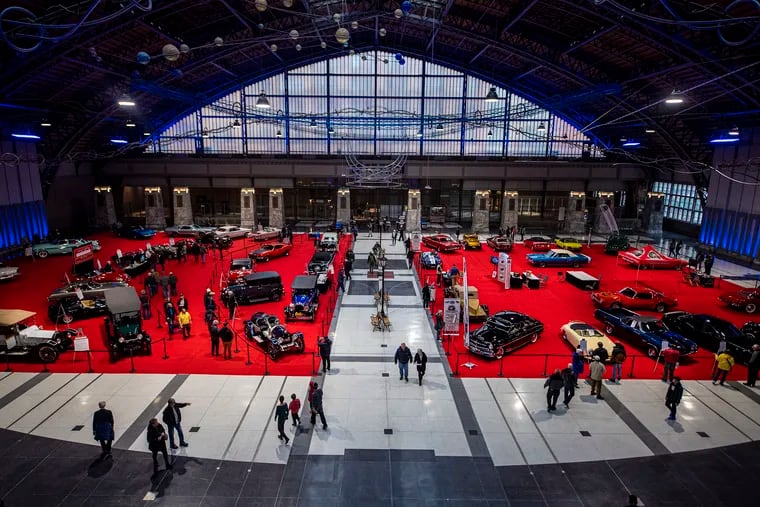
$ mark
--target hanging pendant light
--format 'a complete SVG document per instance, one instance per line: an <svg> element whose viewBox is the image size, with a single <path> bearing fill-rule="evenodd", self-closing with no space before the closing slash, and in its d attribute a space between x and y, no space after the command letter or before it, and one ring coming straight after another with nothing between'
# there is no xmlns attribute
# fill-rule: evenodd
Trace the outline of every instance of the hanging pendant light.
<svg viewBox="0 0 760 507"><path fill-rule="evenodd" d="M546 131L546 127L544 123L542 122L538 125L537 130L537 132L542 133Z"/></svg>
<svg viewBox="0 0 760 507"><path fill-rule="evenodd" d="M495 87L490 87L490 89L488 93L485 98L485 102L489 103L493 103L498 102L499 98L497 94L496 89Z"/></svg>
<svg viewBox="0 0 760 507"><path fill-rule="evenodd" d="M267 108L271 108L271 104L270 104L266 95L264 91L261 91L261 92L256 102L255 107L258 108L266 109Z"/></svg>

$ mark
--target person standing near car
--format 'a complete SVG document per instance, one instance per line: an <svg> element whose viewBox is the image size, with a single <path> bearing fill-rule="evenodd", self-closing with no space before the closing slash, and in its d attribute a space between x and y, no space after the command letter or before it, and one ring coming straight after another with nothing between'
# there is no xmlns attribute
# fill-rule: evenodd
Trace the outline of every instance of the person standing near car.
<svg viewBox="0 0 760 507"><path fill-rule="evenodd" d="M715 259L713 254L707 254L704 261L704 269L705 275L710 276L711 272Z"/></svg>
<svg viewBox="0 0 760 507"><path fill-rule="evenodd" d="M171 296L176 298L177 294L177 286L178 280L176 275L172 272L171 271L168 277L168 283L170 290Z"/></svg>
<svg viewBox="0 0 760 507"><path fill-rule="evenodd" d="M332 340L327 336L323 336L318 339L318 343L319 353L322 360L322 374L330 370L330 356L331 352Z"/></svg>
<svg viewBox="0 0 760 507"><path fill-rule="evenodd" d="M184 309L188 311L189 311L188 301L184 295L185 294L180 294L180 296L177 302L177 308L180 312Z"/></svg>
<svg viewBox="0 0 760 507"><path fill-rule="evenodd" d="M609 353L604 346L602 341L597 343L597 348L592 352L592 356L598 356L600 363L605 364L609 358Z"/></svg>
<svg viewBox="0 0 760 507"><path fill-rule="evenodd" d="M752 347L752 353L748 362L748 375L747 382L744 384L750 387L755 387L755 386L760 368L760 345L755 343Z"/></svg>
<svg viewBox="0 0 760 507"><path fill-rule="evenodd" d="M219 336L222 343L223 349L223 360L232 359L232 351L231 347L234 336L231 329L229 329L228 323L229 322L225 321L222 328L219 331Z"/></svg>
<svg viewBox="0 0 760 507"><path fill-rule="evenodd" d="M290 442L288 437L285 433L285 429L284 425L288 418L288 411L289 413L288 405L285 401L284 395L279 396L279 402L275 410L275 419L277 423L278 434L277 436L280 441L284 441L286 446Z"/></svg>
<svg viewBox="0 0 760 507"><path fill-rule="evenodd" d="M556 410L556 403L561 391L565 385L560 369L556 369L545 381L544 388L548 387L546 398L547 400L547 411L551 412Z"/></svg>
<svg viewBox="0 0 760 507"><path fill-rule="evenodd" d="M568 363L567 368L563 369L561 373L562 378L564 383L564 396L563 403L568 410L569 408L569 404L574 396L575 388L577 384L577 378L574 371L573 363Z"/></svg>
<svg viewBox="0 0 760 507"><path fill-rule="evenodd" d="M611 383L619 383L622 378L622 367L624 362L626 358L626 353L623 345L619 343L615 343L611 353L612 372L610 380Z"/></svg>
<svg viewBox="0 0 760 507"><path fill-rule="evenodd" d="M219 355L219 349L220 333L219 324L218 320L213 320L209 327L209 332L211 343L211 353L212 357Z"/></svg>
<svg viewBox="0 0 760 507"><path fill-rule="evenodd" d="M154 469L154 473L158 471L159 467L157 457L158 453L161 452L163 456L167 471L173 468L169 460L166 444L167 436L163 427L159 422L157 418L152 418L149 423L147 430L147 440L149 449L152 453Z"/></svg>
<svg viewBox="0 0 760 507"><path fill-rule="evenodd" d="M412 355L406 344L402 342L398 348L395 354L394 359L394 364L398 364L400 375L400 380L406 380L408 383L408 368L409 364L412 360Z"/></svg>
<svg viewBox="0 0 760 507"><path fill-rule="evenodd" d="M419 348L416 353L413 361L417 368L418 374L418 382L421 387L422 381L426 371L426 365L428 360L427 356L421 348Z"/></svg>
<svg viewBox="0 0 760 507"><path fill-rule="evenodd" d="M190 337L191 326L192 320L191 316L185 307L180 312L178 316L178 321L182 329L183 339L186 339Z"/></svg>
<svg viewBox="0 0 760 507"><path fill-rule="evenodd" d="M606 368L598 356L594 355L590 367L590 377L592 385L591 390L591 396L596 395L597 399L603 399L601 394L602 386L602 381Z"/></svg>
<svg viewBox="0 0 760 507"><path fill-rule="evenodd" d="M141 292L140 297L141 307L143 320L149 320L152 316L151 308L150 303L150 297L144 288Z"/></svg>
<svg viewBox="0 0 760 507"><path fill-rule="evenodd" d="M662 379L663 382L668 382L673 379L675 370L678 364L680 357L680 352L674 348L668 348L661 351L661 353L663 360L663 367L664 367Z"/></svg>
<svg viewBox="0 0 760 507"><path fill-rule="evenodd" d="M666 394L665 406L670 410L669 420L675 420L677 407L680 403L683 393L683 387L680 382L680 377L677 376L672 378Z"/></svg>
<svg viewBox="0 0 760 507"><path fill-rule="evenodd" d="M168 299L170 296L169 280L169 276L165 274L164 274L162 275L161 275L159 280L162 292L162 294L165 299Z"/></svg>
<svg viewBox="0 0 760 507"><path fill-rule="evenodd" d="M177 315L176 310L173 305L169 299L167 299L164 306L166 322L167 323L168 333L171 335L174 329L175 319Z"/></svg>
<svg viewBox="0 0 760 507"><path fill-rule="evenodd" d="M713 378L713 385L715 385L720 378L720 385L724 385L727 375L732 369L735 363L734 359L730 352L728 350L716 355L717 368Z"/></svg>
<svg viewBox="0 0 760 507"><path fill-rule="evenodd" d="M114 439L114 420L112 412L106 409L106 402L101 400L98 404L99 408L93 415L93 434L95 439L100 443L102 451L100 458L101 460L112 457L111 450L112 443Z"/></svg>
<svg viewBox="0 0 760 507"><path fill-rule="evenodd" d="M573 372L575 376L575 387L578 388L578 380L584 372L585 366L585 355L579 346L573 354L572 359L572 363Z"/></svg>
<svg viewBox="0 0 760 507"><path fill-rule="evenodd" d="M435 325L434 325L436 332L436 337L439 342L441 339L441 332L445 327L445 323L443 318L443 314L442 310L438 310L435 315Z"/></svg>
<svg viewBox="0 0 760 507"><path fill-rule="evenodd" d="M344 261L344 270L346 280L351 280L352 261L347 253L345 260Z"/></svg>
<svg viewBox="0 0 760 507"><path fill-rule="evenodd" d="M425 283L422 289L422 300L423 308L427 310L429 306L431 297L429 284Z"/></svg>
<svg viewBox="0 0 760 507"><path fill-rule="evenodd" d="M185 440L181 424L182 418L181 411L180 409L191 405L191 403L177 403L174 398L169 398L167 406L163 412L163 422L167 425L170 445L171 449L178 449L177 445L175 445L174 436L174 432L177 432L179 439L179 445L186 448L189 444Z"/></svg>

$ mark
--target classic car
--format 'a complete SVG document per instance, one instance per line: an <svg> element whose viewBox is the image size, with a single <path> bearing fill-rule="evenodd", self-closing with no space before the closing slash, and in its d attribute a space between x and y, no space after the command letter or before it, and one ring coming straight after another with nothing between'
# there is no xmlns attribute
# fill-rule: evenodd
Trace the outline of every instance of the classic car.
<svg viewBox="0 0 760 507"><path fill-rule="evenodd" d="M630 246L630 243L628 237L622 234L618 233L612 233L608 238L605 245L605 254L617 254L618 252L627 250Z"/></svg>
<svg viewBox="0 0 760 507"><path fill-rule="evenodd" d="M569 237L555 237L554 242L558 248L566 249L572 251L577 252L582 250L583 246L581 242L575 238Z"/></svg>
<svg viewBox="0 0 760 507"><path fill-rule="evenodd" d="M279 301L282 297L284 293L284 288L279 273L272 271L264 271L250 274L242 278L239 278L236 283L228 285L222 294L222 298L234 298L238 304L251 304L255 302L268 300L275 301Z"/></svg>
<svg viewBox="0 0 760 507"><path fill-rule="evenodd" d="M505 354L530 343L535 343L544 329L543 323L527 315L512 311L502 311L490 316L482 326L470 334L468 349L473 353L487 357L500 359Z"/></svg>
<svg viewBox="0 0 760 507"><path fill-rule="evenodd" d="M591 295L591 299L596 306L604 308L617 308L624 307L630 309L643 310L653 310L659 312L663 312L678 305L677 298L667 296L660 292L650 288L641 287L637 288L626 287L616 292L605 291L593 292Z"/></svg>
<svg viewBox="0 0 760 507"><path fill-rule="evenodd" d="M760 340L760 322L756 322L748 321L741 327L741 332L749 337L755 343L760 343L758 340Z"/></svg>
<svg viewBox="0 0 760 507"><path fill-rule="evenodd" d="M277 358L280 353L291 351L300 353L304 351L304 337L302 332L289 332L279 321L275 316L261 312L257 312L248 320L244 322L244 329L245 335L248 339L257 343L266 351L273 360Z"/></svg>
<svg viewBox="0 0 760 507"><path fill-rule="evenodd" d="M560 331L562 339L572 346L573 350L578 349L581 339L586 339L588 350L592 350L597 347L597 343L602 342L603 346L609 353L614 348L615 344L607 335L587 323L580 321L571 321L561 327Z"/></svg>
<svg viewBox="0 0 760 507"><path fill-rule="evenodd" d="M718 299L726 304L730 307L735 309L742 310L750 314L757 312L760 301L760 289L743 289L741 290L721 295Z"/></svg>
<svg viewBox="0 0 760 507"><path fill-rule="evenodd" d="M502 235L498 235L487 238L486 243L494 250L498 252L510 252L513 247L513 242L510 236Z"/></svg>
<svg viewBox="0 0 760 507"><path fill-rule="evenodd" d="M75 282L54 290L48 297L48 316L54 322L70 323L74 320L84 319L105 314L107 310L105 299L105 293L116 288L129 287L126 283L120 282L94 283L86 280L85 282ZM79 298L78 291L81 291L82 299Z"/></svg>
<svg viewBox="0 0 760 507"><path fill-rule="evenodd" d="M113 271L103 272L105 271L93 271L76 275L68 274L66 275L67 279L63 280L65 283L89 281L97 283L120 282L127 283L131 280L130 276L123 272Z"/></svg>
<svg viewBox="0 0 760 507"><path fill-rule="evenodd" d="M132 251L124 253L120 256L116 253L111 259L113 264L120 267L124 273L131 277L135 277L151 269L151 264L150 260L146 259L145 255L143 251Z"/></svg>
<svg viewBox="0 0 760 507"><path fill-rule="evenodd" d="M545 253L526 254L527 259L530 264L538 267L553 266L567 266L576 267L587 264L592 260L589 256L582 254L574 253L564 249L552 249Z"/></svg>
<svg viewBox="0 0 760 507"><path fill-rule="evenodd" d="M671 348L677 349L682 356L693 354L698 350L697 344L691 340L671 330L660 320L654 317L643 316L624 308L604 309L595 310L595 317L605 324L606 333L627 339L634 344L643 347L649 356L654 358L658 356L663 346L663 341L667 342Z"/></svg>
<svg viewBox="0 0 760 507"><path fill-rule="evenodd" d="M141 302L133 288L121 288L106 292L105 297L108 314L104 319L105 332L110 359L113 362L121 356L132 355L136 353L151 354L151 339L148 333L143 329L141 315Z"/></svg>
<svg viewBox="0 0 760 507"><path fill-rule="evenodd" d="M653 269L680 269L687 265L687 261L684 259L669 257L660 252L650 245L646 245L632 251L619 252L618 259L637 267L644 269L650 268Z"/></svg>
<svg viewBox="0 0 760 507"><path fill-rule="evenodd" d="M216 229L213 227L204 227L193 224L189 224L187 225L177 225L168 227L164 230L165 234L169 235L170 237L179 236L198 237L201 233L213 233Z"/></svg>
<svg viewBox="0 0 760 507"><path fill-rule="evenodd" d="M319 249L325 251L337 251L339 242L338 234L334 232L326 232L321 235L319 243Z"/></svg>
<svg viewBox="0 0 760 507"><path fill-rule="evenodd" d="M250 237L253 231L249 228L240 227L238 226L229 225L225 226L222 226L213 231L213 234L217 237L221 238L225 238L236 239L246 237Z"/></svg>
<svg viewBox="0 0 760 507"><path fill-rule="evenodd" d="M279 239L281 231L282 230L277 228L271 227L264 227L251 233L251 238L257 241L263 241L271 239Z"/></svg>
<svg viewBox="0 0 760 507"><path fill-rule="evenodd" d="M481 249L482 245L479 238L477 234L464 234L461 243L465 249Z"/></svg>
<svg viewBox="0 0 760 507"><path fill-rule="evenodd" d="M231 248L233 243L233 238L226 236L219 236L214 232L203 232L198 235L195 240L200 244L205 245L209 248L213 248L218 250L222 250ZM188 244L188 251L192 245L193 244ZM194 240L184 240L192 242Z"/></svg>
<svg viewBox="0 0 760 507"><path fill-rule="evenodd" d="M99 251L101 248L99 242L95 240L86 240L79 238L81 239L64 239L54 240L50 242L36 244L32 246L33 255L43 259L49 255L56 255L71 254L73 249L91 243L94 251Z"/></svg>
<svg viewBox="0 0 760 507"><path fill-rule="evenodd" d="M36 312L14 309L0 309L0 336L4 337L0 342L0 355L4 355L9 359L13 357L35 357L45 364L56 360L60 353L72 347L76 331L72 329L67 329L60 331L44 329L34 323Z"/></svg>
<svg viewBox="0 0 760 507"><path fill-rule="evenodd" d="M254 265L252 259L248 258L236 258L231 261L227 276L227 284L230 285L242 282L242 278L253 273L254 271Z"/></svg>
<svg viewBox="0 0 760 507"><path fill-rule="evenodd" d="M752 347L754 340L730 322L707 314L694 314L682 311L666 313L662 319L668 328L692 340L702 347L714 353L718 351L719 345L723 338L726 342L726 348L737 361L747 363L752 353Z"/></svg>
<svg viewBox="0 0 760 507"><path fill-rule="evenodd" d="M523 242L524 246L529 249L533 251L548 251L552 249L552 248L556 248L556 244L551 240L553 239L543 236L535 236L527 239Z"/></svg>
<svg viewBox="0 0 760 507"><path fill-rule="evenodd" d="M12 279L20 275L20 272L18 267L5 266L1 261L0 264L0 281L7 281Z"/></svg>
<svg viewBox="0 0 760 507"><path fill-rule="evenodd" d="M318 287L322 293L325 293L331 284L331 280L329 274L335 254L336 253L326 251L324 252L316 252L307 265L307 273L313 275L317 275L318 279Z"/></svg>
<svg viewBox="0 0 760 507"><path fill-rule="evenodd" d="M461 244L455 241L447 234L434 234L436 235L423 236L422 240L422 244L433 250L443 252L452 252L462 248Z"/></svg>
<svg viewBox="0 0 760 507"><path fill-rule="evenodd" d="M313 321L315 320L319 304L319 291L317 287L317 276L311 275L300 275L295 277L291 285L291 303L285 307L284 313L286 322L293 319L307 319Z"/></svg>
<svg viewBox="0 0 760 507"><path fill-rule="evenodd" d="M483 322L488 318L489 314L488 305L480 304L479 299L479 293L477 287L468 284L467 291L467 297L469 320L471 322ZM465 304L464 295L464 287L459 285L454 285L446 290L446 297L458 298L460 301L460 321L463 321Z"/></svg>
<svg viewBox="0 0 760 507"><path fill-rule="evenodd" d="M289 253L293 248L292 244L278 243L269 243L263 245L259 248L250 252L249 253L249 257L257 261L267 261L276 258L289 255Z"/></svg>
<svg viewBox="0 0 760 507"><path fill-rule="evenodd" d="M130 239L150 239L156 235L156 230L137 225L124 225L117 229L116 232L117 236Z"/></svg>
<svg viewBox="0 0 760 507"><path fill-rule="evenodd" d="M431 251L423 251L420 256L420 261L422 268L429 269L437 269L438 266L442 264L441 259L437 252Z"/></svg>

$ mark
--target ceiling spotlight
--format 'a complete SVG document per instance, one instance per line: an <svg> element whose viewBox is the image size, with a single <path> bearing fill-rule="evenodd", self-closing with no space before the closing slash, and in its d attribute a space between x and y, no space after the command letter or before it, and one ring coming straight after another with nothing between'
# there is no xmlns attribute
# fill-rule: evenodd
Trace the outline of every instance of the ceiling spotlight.
<svg viewBox="0 0 760 507"><path fill-rule="evenodd" d="M202 132L202 138L209 138L210 136L209 131L205 129Z"/></svg>
<svg viewBox="0 0 760 507"><path fill-rule="evenodd" d="M133 120L129 119L131 120L127 120L125 124L126 127L132 128L136 127L136 123Z"/></svg>
<svg viewBox="0 0 760 507"><path fill-rule="evenodd" d="M256 102L255 107L257 108L261 108L266 109L271 108L271 104L270 104L266 95L264 91L261 91L261 92Z"/></svg>
<svg viewBox="0 0 760 507"><path fill-rule="evenodd" d="M43 127L52 127L52 123L47 119L42 119L40 123L40 126Z"/></svg>
<svg viewBox="0 0 760 507"><path fill-rule="evenodd" d="M636 147L640 146L641 143L637 141L632 140L630 141L623 142L622 146L625 147Z"/></svg>
<svg viewBox="0 0 760 507"><path fill-rule="evenodd" d="M334 134L335 132L334 128L331 125L328 129L328 134Z"/></svg>
<svg viewBox="0 0 760 507"><path fill-rule="evenodd" d="M440 131L444 130L444 128L442 124L440 123L436 126L436 130Z"/></svg>
<svg viewBox="0 0 760 507"><path fill-rule="evenodd" d="M19 139L32 140L39 140L42 138L38 135L29 133L11 133L12 137Z"/></svg>
<svg viewBox="0 0 760 507"><path fill-rule="evenodd" d="M317 128L317 123L315 119L313 117L310 122L309 127L313 129L316 128Z"/></svg>
<svg viewBox="0 0 760 507"><path fill-rule="evenodd" d="M136 105L135 101L129 96L127 95L123 95L119 98L118 103L118 105L124 107L135 107Z"/></svg>
<svg viewBox="0 0 760 507"><path fill-rule="evenodd" d="M712 144L719 144L734 143L739 141L739 137L728 137L730 138L721 137L719 138L715 138L710 140L711 145Z"/></svg>
<svg viewBox="0 0 760 507"><path fill-rule="evenodd" d="M652 134L656 132L654 129L648 128L646 130L645 128L645 133L650 134Z"/></svg>
<svg viewBox="0 0 760 507"><path fill-rule="evenodd" d="M143 136L149 137L150 135L151 137L151 133L146 131L144 133L143 131Z"/></svg>
<svg viewBox="0 0 760 507"><path fill-rule="evenodd" d="M485 102L489 103L493 103L498 102L499 98L497 94L496 89L495 87L491 87L488 93L485 98Z"/></svg>
<svg viewBox="0 0 760 507"><path fill-rule="evenodd" d="M278 129L276 133L276 137L279 138L281 138L283 134L282 135L282 131Z"/></svg>
<svg viewBox="0 0 760 507"><path fill-rule="evenodd" d="M675 105L680 104L684 102L683 96L680 91L676 90L673 90L671 94L665 99L665 103L668 104Z"/></svg>
<svg viewBox="0 0 760 507"><path fill-rule="evenodd" d="M423 137L423 133L421 129L417 131L416 136L417 138L421 138Z"/></svg>
<svg viewBox="0 0 760 507"><path fill-rule="evenodd" d="M433 188L428 184L427 183L424 187L425 190L430 190Z"/></svg>
<svg viewBox="0 0 760 507"><path fill-rule="evenodd" d="M729 136L739 136L740 134L740 129L736 126L735 126L729 130L728 133Z"/></svg>
<svg viewBox="0 0 760 507"><path fill-rule="evenodd" d="M544 132L546 131L546 127L544 123L542 122L538 125L537 130L537 132Z"/></svg>
<svg viewBox="0 0 760 507"><path fill-rule="evenodd" d="M128 142L128 141L122 138L114 138L110 139L110 142L114 144L127 144Z"/></svg>
<svg viewBox="0 0 760 507"><path fill-rule="evenodd" d="M236 118L232 124L232 126L234 129L238 129L241 128L241 124L239 120L237 119Z"/></svg>

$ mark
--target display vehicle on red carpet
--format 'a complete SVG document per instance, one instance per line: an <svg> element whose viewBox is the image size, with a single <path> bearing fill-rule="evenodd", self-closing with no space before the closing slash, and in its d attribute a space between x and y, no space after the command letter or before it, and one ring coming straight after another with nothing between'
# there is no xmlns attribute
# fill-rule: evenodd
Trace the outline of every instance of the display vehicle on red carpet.
<svg viewBox="0 0 760 507"><path fill-rule="evenodd" d="M302 332L289 332L279 321L278 317L262 312L258 312L252 315L251 319L244 322L244 331L247 338L259 344L272 359L276 359L281 352L303 352L305 347L304 342L304 337Z"/></svg>
<svg viewBox="0 0 760 507"><path fill-rule="evenodd" d="M524 246L529 249L536 252L545 251L549 251L557 246L552 240L552 239L545 236L534 236L527 239L523 242Z"/></svg>
<svg viewBox="0 0 760 507"><path fill-rule="evenodd" d="M321 235L319 243L319 249L323 251L337 251L339 242L338 234L335 232L326 232Z"/></svg>
<svg viewBox="0 0 760 507"><path fill-rule="evenodd" d="M588 347L596 348L598 342L602 342L603 346L609 351L616 345L608 336L588 323L580 321L571 321L562 326L560 332L562 339L566 341L574 350L578 348L580 343L581 339L585 339Z"/></svg>
<svg viewBox="0 0 760 507"><path fill-rule="evenodd" d="M213 227L205 227L193 224L186 225L178 225L167 227L164 231L168 236L173 237L177 236L196 237L203 233L213 233L216 229Z"/></svg>
<svg viewBox="0 0 760 507"><path fill-rule="evenodd" d="M120 268L124 273L133 278L151 269L151 263L145 256L144 251L132 251L130 252L123 253L120 258L117 253L111 257L112 263Z"/></svg>
<svg viewBox="0 0 760 507"><path fill-rule="evenodd" d="M760 306L760 289L743 289L741 290L721 295L718 299L732 308L745 311L747 313L752 314L756 312Z"/></svg>
<svg viewBox="0 0 760 507"><path fill-rule="evenodd" d="M256 302L269 300L274 301L279 301L282 297L284 293L284 288L279 273L272 271L264 271L250 274L238 280L238 282L227 286L222 297L234 297L237 304L251 304Z"/></svg>
<svg viewBox="0 0 760 507"><path fill-rule="evenodd" d="M251 238L256 241L263 241L273 239L279 239L281 233L280 229L272 227L264 227L256 231L252 232Z"/></svg>
<svg viewBox="0 0 760 507"><path fill-rule="evenodd" d="M595 310L595 317L605 324L605 330L608 334L628 340L631 344L643 347L649 356L654 358L658 356L663 347L663 342L667 342L670 348L676 348L682 356L693 354L699 350L695 342L671 330L660 320L654 317L644 316L624 308L600 309Z"/></svg>
<svg viewBox="0 0 760 507"><path fill-rule="evenodd" d="M120 357L143 353L147 355L151 355L151 339L148 333L143 329L141 315L141 303L134 289L130 287L106 291L106 303L108 310L108 315L104 318L105 332L108 343L110 361L115 361Z"/></svg>
<svg viewBox="0 0 760 507"><path fill-rule="evenodd" d="M14 309L0 309L0 334L6 338L0 341L0 355L4 355L8 360L12 357L32 357L44 363L54 362L60 353L72 347L76 331L72 329L67 329L60 331L43 329L34 323L36 312Z"/></svg>
<svg viewBox="0 0 760 507"><path fill-rule="evenodd" d="M232 285L238 283L242 283L242 279L254 272L254 264L252 258L233 258L231 261L227 277L227 285Z"/></svg>
<svg viewBox="0 0 760 507"><path fill-rule="evenodd" d="M434 250L442 252L452 252L461 249L462 245L453 239L447 234L433 234L435 235L423 236L422 240L422 244Z"/></svg>
<svg viewBox="0 0 760 507"><path fill-rule="evenodd" d="M617 258L633 266L645 269L680 269L688 264L687 260L674 257L670 257L662 253L650 245L646 245L632 251L620 252Z"/></svg>
<svg viewBox="0 0 760 507"><path fill-rule="evenodd" d="M461 243L465 250L478 250L482 249L482 245L479 238L477 234L464 234Z"/></svg>
<svg viewBox="0 0 760 507"><path fill-rule="evenodd" d="M510 252L513 248L513 243L512 239L508 236L504 235L498 235L487 238L486 243L494 250L498 252Z"/></svg>
<svg viewBox="0 0 760 507"><path fill-rule="evenodd" d="M325 293L329 287L331 283L330 277L328 275L332 265L335 256L335 252L324 251L326 252L316 252L312 257L307 266L307 274L318 276L318 287L321 293Z"/></svg>
<svg viewBox="0 0 760 507"><path fill-rule="evenodd" d="M233 238L226 236L218 236L215 231L213 232L205 232L198 235L196 239L197 243L202 244L214 249L222 250L231 248L233 243ZM188 253L190 253L193 246L192 244L188 244ZM194 241L192 240L183 240L186 241Z"/></svg>
<svg viewBox="0 0 760 507"><path fill-rule="evenodd" d="M71 254L74 249L91 243L92 245L93 251L99 251L101 247L98 241L94 240L93 241L77 238L75 239L60 239L32 245L32 251L34 256L41 258L45 258L49 255L60 255Z"/></svg>
<svg viewBox="0 0 760 507"><path fill-rule="evenodd" d="M539 267L546 267L565 266L578 267L582 265L588 265L591 261L591 257L583 254L575 253L565 249L560 249L554 248L545 253L541 253L527 254L527 260L531 265Z"/></svg>
<svg viewBox="0 0 760 507"><path fill-rule="evenodd" d="M311 275L300 275L295 277L291 285L291 303L285 307L284 313L286 322L290 320L303 319L314 321L319 307L319 290L317 286L318 282L317 276Z"/></svg>
<svg viewBox="0 0 760 507"><path fill-rule="evenodd" d="M630 243L628 237L622 234L618 233L612 233L608 238L605 245L605 254L616 254L621 251L624 251L630 248Z"/></svg>
<svg viewBox="0 0 760 507"><path fill-rule="evenodd" d="M527 315L512 311L502 311L490 316L482 326L471 333L468 347L471 352L487 357L499 359L508 353L528 344L536 342L544 329L543 323Z"/></svg>
<svg viewBox="0 0 760 507"><path fill-rule="evenodd" d="M250 237L253 232L252 229L231 225L227 225L216 228L212 234L218 238L224 238L237 239L246 237Z"/></svg>
<svg viewBox="0 0 760 507"><path fill-rule="evenodd" d="M81 282L88 281L98 283L118 282L129 283L130 279L130 276L123 272L113 271L107 272L97 271L98 270L78 275L69 274L70 280L63 280L64 283L75 282Z"/></svg>
<svg viewBox="0 0 760 507"><path fill-rule="evenodd" d="M437 252L431 251L425 251L421 253L420 258L421 267L425 269L435 269L443 263L440 257Z"/></svg>
<svg viewBox="0 0 760 507"><path fill-rule="evenodd" d="M605 291L593 292L591 295L592 302L598 307L605 308L618 308L623 307L636 310L650 310L662 312L675 307L678 303L677 299L666 295L651 288L643 287L636 288L626 287L616 292Z"/></svg>
<svg viewBox="0 0 760 507"><path fill-rule="evenodd" d="M117 236L129 239L143 240L153 238L156 234L156 230L137 225L124 225L121 227L116 229Z"/></svg>
<svg viewBox="0 0 760 507"><path fill-rule="evenodd" d="M0 281L7 281L12 279L20 275L20 269L17 267L6 266L0 261Z"/></svg>
<svg viewBox="0 0 760 507"><path fill-rule="evenodd" d="M77 320L103 315L108 312L105 301L105 292L130 286L122 282L113 282L99 283L86 281L71 283L54 290L48 297L48 316L52 321L68 323Z"/></svg>
<svg viewBox="0 0 760 507"><path fill-rule="evenodd" d="M280 243L267 243L249 253L249 257L257 261L268 261L280 257L288 255L293 248L292 244Z"/></svg>
<svg viewBox="0 0 760 507"><path fill-rule="evenodd" d="M744 363L748 362L752 353L752 347L754 340L748 336L731 323L717 317L706 314L694 314L681 311L665 313L662 320L668 328L696 342L699 346L717 354L721 340L725 339L727 349L737 361Z"/></svg>
<svg viewBox="0 0 760 507"><path fill-rule="evenodd" d="M760 322L747 321L742 327L740 331L744 334L755 343L759 343L760 337Z"/></svg>
<svg viewBox="0 0 760 507"><path fill-rule="evenodd" d="M559 248L569 250L574 252L578 252L582 250L583 246L581 242L578 239L570 237L557 237L553 240L558 249Z"/></svg>

